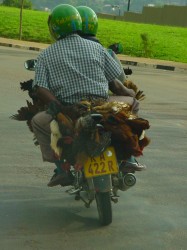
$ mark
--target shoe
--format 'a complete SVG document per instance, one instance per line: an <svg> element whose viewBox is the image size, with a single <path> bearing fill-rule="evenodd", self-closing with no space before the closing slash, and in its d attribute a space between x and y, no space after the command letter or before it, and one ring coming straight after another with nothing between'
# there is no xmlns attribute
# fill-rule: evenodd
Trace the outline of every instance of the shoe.
<svg viewBox="0 0 187 250"><path fill-rule="evenodd" d="M68 173L64 172L59 174L56 173L53 175L51 179L47 185L49 187L53 187L59 185L64 186L68 186L72 184L73 182L73 177L71 173L69 171Z"/></svg>
<svg viewBox="0 0 187 250"><path fill-rule="evenodd" d="M134 159L134 162L130 161L126 160L128 161L123 161L120 166L120 169L123 171L134 171L132 172L137 171L141 171L146 169L146 166L139 163Z"/></svg>
<svg viewBox="0 0 187 250"><path fill-rule="evenodd" d="M136 161L137 162L129 162L127 160L124 166L124 170L126 168L131 169L135 171L141 171L146 169L146 166L141 164Z"/></svg>

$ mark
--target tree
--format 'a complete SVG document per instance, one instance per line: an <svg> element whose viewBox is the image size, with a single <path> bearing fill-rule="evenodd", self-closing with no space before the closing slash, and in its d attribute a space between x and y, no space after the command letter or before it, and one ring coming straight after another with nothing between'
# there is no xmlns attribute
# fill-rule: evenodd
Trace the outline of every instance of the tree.
<svg viewBox="0 0 187 250"><path fill-rule="evenodd" d="M21 1L19 0L3 0L2 5L12 7L22 8L21 7L25 9L32 9L32 2L29 0L24 0L23 7L22 4L22 0Z"/></svg>
<svg viewBox="0 0 187 250"><path fill-rule="evenodd" d="M19 32L19 38L21 41L22 35L22 15L23 9L32 9L32 2L31 4L30 0L3 0L3 1L2 5L11 7L15 7L20 8L20 17Z"/></svg>
<svg viewBox="0 0 187 250"><path fill-rule="evenodd" d="M19 38L21 41L22 35L22 15L24 3L24 0L21 0L20 14L20 23L19 34Z"/></svg>

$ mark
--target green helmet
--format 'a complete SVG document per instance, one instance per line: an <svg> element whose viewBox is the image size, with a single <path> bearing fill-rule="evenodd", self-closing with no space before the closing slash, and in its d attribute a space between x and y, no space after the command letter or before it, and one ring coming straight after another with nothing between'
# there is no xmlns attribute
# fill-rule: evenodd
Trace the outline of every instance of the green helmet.
<svg viewBox="0 0 187 250"><path fill-rule="evenodd" d="M82 34L85 35L94 35L94 37L97 33L98 25L98 19L96 13L90 8L86 6L80 6L78 7L77 8L78 12L79 12L82 19Z"/></svg>
<svg viewBox="0 0 187 250"><path fill-rule="evenodd" d="M82 29L82 22L81 17L79 13L76 8L70 5L66 4L60 4L54 8L49 16L48 21L48 26L52 37L56 40L57 40L64 37L77 31L81 31Z"/></svg>

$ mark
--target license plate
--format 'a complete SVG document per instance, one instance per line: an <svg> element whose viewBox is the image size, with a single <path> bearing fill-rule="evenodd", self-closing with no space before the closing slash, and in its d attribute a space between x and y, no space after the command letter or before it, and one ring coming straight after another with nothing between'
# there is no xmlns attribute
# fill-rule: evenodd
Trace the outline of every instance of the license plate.
<svg viewBox="0 0 187 250"><path fill-rule="evenodd" d="M108 147L100 156L94 157L89 157L86 163L85 162L84 169L85 177L88 178L104 175L118 173L118 166L115 151L113 147Z"/></svg>

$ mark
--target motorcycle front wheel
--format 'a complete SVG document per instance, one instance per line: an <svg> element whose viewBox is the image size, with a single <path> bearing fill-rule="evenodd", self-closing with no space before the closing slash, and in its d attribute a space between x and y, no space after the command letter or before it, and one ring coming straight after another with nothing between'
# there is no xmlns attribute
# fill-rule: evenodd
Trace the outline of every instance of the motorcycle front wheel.
<svg viewBox="0 0 187 250"><path fill-rule="evenodd" d="M96 197L97 211L98 209L99 218L101 225L106 226L112 223L112 208L111 201L110 192L96 192L95 197Z"/></svg>

